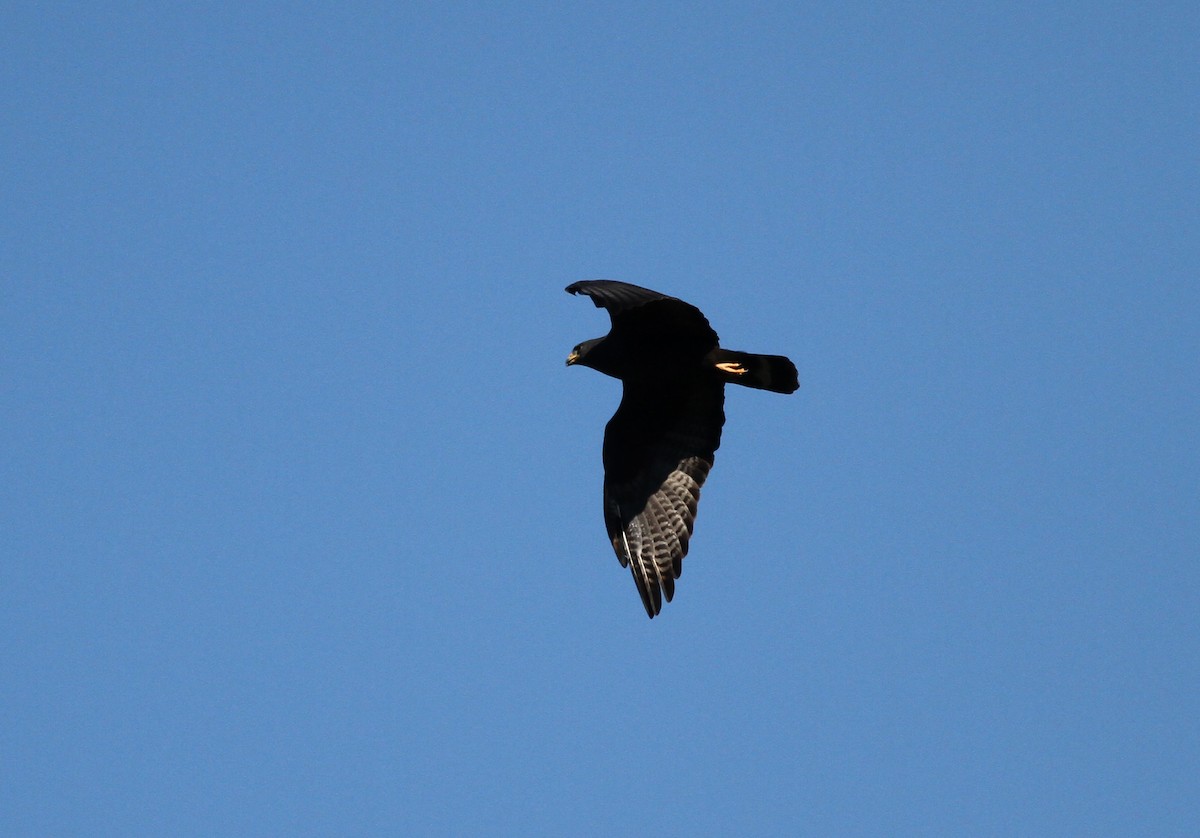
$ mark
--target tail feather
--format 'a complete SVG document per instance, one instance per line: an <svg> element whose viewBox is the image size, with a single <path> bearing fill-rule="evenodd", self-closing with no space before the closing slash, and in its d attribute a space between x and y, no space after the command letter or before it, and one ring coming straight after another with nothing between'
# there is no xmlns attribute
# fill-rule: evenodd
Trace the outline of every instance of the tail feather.
<svg viewBox="0 0 1200 838"><path fill-rule="evenodd" d="M790 394L799 388L797 369L790 360L784 356L756 354L718 348L709 354L709 359L725 382L786 394Z"/></svg>

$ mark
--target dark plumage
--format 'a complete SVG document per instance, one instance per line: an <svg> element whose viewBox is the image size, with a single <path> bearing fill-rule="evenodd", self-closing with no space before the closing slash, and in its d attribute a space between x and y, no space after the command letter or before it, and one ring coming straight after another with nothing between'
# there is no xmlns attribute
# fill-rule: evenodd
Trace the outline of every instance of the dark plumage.
<svg viewBox="0 0 1200 838"><path fill-rule="evenodd" d="M604 479L603 500L606 529L620 563L630 568L647 613L652 619L672 597L693 528L700 490L713 463L724 422L724 386L727 382L787 394L799 388L796 367L785 357L737 352L719 348L717 335L699 309L676 298L618 281L595 280L572 283L565 291L586 295L610 314L612 327L608 335L576 345L566 363L587 366L623 381L623 399L606 428L603 447Z"/></svg>

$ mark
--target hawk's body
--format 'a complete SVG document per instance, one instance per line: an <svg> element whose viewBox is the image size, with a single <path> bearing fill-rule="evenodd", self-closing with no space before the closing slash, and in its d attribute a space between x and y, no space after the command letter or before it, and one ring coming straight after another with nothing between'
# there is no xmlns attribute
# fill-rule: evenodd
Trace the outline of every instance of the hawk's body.
<svg viewBox="0 0 1200 838"><path fill-rule="evenodd" d="M610 540L622 566L629 566L649 617L659 614L663 598L670 602L693 529L700 489L712 465L724 422L724 386L727 381L788 394L799 387L795 367L787 358L723 350L704 315L692 305L647 289L611 280L576 282L565 289L572 294L584 293L611 314L612 326L609 335L577 345L567 362L591 367L623 381L623 400L606 428L604 442L604 518Z"/></svg>

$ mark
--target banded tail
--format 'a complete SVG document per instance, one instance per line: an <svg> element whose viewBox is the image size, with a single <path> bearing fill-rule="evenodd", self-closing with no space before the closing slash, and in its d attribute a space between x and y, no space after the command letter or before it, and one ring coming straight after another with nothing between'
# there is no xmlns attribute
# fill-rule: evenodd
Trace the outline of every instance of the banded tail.
<svg viewBox="0 0 1200 838"><path fill-rule="evenodd" d="M756 354L718 348L709 353L708 358L725 382L785 394L789 394L797 390L799 386L797 369L790 360L783 356Z"/></svg>

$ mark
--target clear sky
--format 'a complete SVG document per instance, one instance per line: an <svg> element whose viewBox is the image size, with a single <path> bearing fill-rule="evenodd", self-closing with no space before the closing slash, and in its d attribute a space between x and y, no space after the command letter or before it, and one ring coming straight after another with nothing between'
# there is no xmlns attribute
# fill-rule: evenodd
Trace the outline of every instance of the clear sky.
<svg viewBox="0 0 1200 838"><path fill-rule="evenodd" d="M1194 3L821 4L775 3L103 3L8 3L0 14L0 469L0 833L7 835L1200 835L1200 13ZM620 396L617 382L562 362L573 344L608 330L606 314L561 290L571 281L602 276L641 284L698 304L730 347L792 356L803 387L791 397L737 388L674 602L651 622L606 541L600 508L600 435Z"/></svg>

